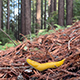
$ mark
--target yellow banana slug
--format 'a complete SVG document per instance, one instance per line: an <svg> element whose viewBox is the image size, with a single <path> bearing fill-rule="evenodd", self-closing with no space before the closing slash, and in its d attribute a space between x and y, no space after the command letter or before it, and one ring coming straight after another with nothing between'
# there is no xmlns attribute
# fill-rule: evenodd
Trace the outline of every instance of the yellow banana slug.
<svg viewBox="0 0 80 80"><path fill-rule="evenodd" d="M43 63L39 63L30 59L25 60L27 61L27 63L36 69L40 71L47 70L45 69L51 68L55 68L60 66L64 63L65 59L62 60L57 62L51 62Z"/></svg>

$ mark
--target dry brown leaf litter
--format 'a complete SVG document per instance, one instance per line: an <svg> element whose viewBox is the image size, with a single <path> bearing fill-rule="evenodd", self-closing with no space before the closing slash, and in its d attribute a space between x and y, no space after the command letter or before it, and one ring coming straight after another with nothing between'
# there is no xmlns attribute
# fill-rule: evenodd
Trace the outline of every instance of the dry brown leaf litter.
<svg viewBox="0 0 80 80"><path fill-rule="evenodd" d="M40 36L40 37L35 39L35 40L31 42L32 41L27 40L21 44L14 48L11 48L5 51L0 51L0 80L79 80L80 78L80 21L78 22L76 22L72 27L62 30L56 31L56 33L53 33L49 35ZM41 63L43 63L51 61L57 61L61 60L65 58L66 59L63 65L55 69L48 69L44 71L40 72L36 70L27 64L26 59L29 55L31 59ZM27 48L25 51L24 47L27 46Z"/></svg>

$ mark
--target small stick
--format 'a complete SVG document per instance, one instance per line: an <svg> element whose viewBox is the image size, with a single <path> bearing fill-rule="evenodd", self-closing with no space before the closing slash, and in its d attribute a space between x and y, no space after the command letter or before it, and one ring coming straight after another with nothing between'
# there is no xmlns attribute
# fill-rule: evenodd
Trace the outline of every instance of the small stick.
<svg viewBox="0 0 80 80"><path fill-rule="evenodd" d="M79 76L80 76L80 75L76 73L70 72L64 69L59 69L62 71L70 75Z"/></svg>
<svg viewBox="0 0 80 80"><path fill-rule="evenodd" d="M70 51L70 42L76 37L72 37L68 42L68 48Z"/></svg>
<svg viewBox="0 0 80 80"><path fill-rule="evenodd" d="M11 67L0 67L0 70L12 69ZM23 66L19 66L21 67L14 67L14 69L18 69L25 68L29 68L29 66L25 67Z"/></svg>
<svg viewBox="0 0 80 80"><path fill-rule="evenodd" d="M47 54L49 54L49 55L53 62L54 60L54 58L48 50L47 49Z"/></svg>

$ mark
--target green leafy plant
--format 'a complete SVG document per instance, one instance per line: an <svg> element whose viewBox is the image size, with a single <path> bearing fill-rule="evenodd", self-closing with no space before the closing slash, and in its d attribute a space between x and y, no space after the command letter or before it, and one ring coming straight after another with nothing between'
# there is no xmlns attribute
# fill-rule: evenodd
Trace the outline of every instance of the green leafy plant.
<svg viewBox="0 0 80 80"><path fill-rule="evenodd" d="M10 41L11 42L8 42L3 45L0 44L0 50L5 50L11 47L15 47L14 43ZM17 43L15 44L17 45L20 43L16 41ZM13 40L14 41L15 43L15 40Z"/></svg>
<svg viewBox="0 0 80 80"><path fill-rule="evenodd" d="M76 20L80 20L80 0L73 0L73 5L74 3L73 8L73 17L74 15L73 19Z"/></svg>
<svg viewBox="0 0 80 80"><path fill-rule="evenodd" d="M28 34L30 35L26 35L26 36L28 39L32 39L36 37L36 34Z"/></svg>
<svg viewBox="0 0 80 80"><path fill-rule="evenodd" d="M0 44L3 45L6 43L10 42L10 39L6 36L8 35L5 35L1 30L0 32ZM14 33L10 31L8 32L10 37L11 37L11 39L15 40Z"/></svg>
<svg viewBox="0 0 80 80"><path fill-rule="evenodd" d="M16 46L12 43L7 43L3 46L4 45L0 45L0 50L5 50L11 47Z"/></svg>
<svg viewBox="0 0 80 80"><path fill-rule="evenodd" d="M56 30L63 29L66 27L62 26L61 26L57 24L53 24L57 27Z"/></svg>

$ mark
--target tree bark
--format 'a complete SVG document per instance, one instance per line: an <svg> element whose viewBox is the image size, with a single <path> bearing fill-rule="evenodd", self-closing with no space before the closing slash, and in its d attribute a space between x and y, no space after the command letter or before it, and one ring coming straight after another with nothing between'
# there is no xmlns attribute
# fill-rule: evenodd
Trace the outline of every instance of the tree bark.
<svg viewBox="0 0 80 80"><path fill-rule="evenodd" d="M54 0L54 11L56 11L56 0Z"/></svg>
<svg viewBox="0 0 80 80"><path fill-rule="evenodd" d="M41 29L43 29L43 0L41 0Z"/></svg>
<svg viewBox="0 0 80 80"><path fill-rule="evenodd" d="M46 29L46 0L45 1L45 6L44 17L44 29Z"/></svg>
<svg viewBox="0 0 80 80"><path fill-rule="evenodd" d="M54 0L51 0L51 14L54 10Z"/></svg>
<svg viewBox="0 0 80 80"><path fill-rule="evenodd" d="M54 0L51 0L51 17L53 17L54 7ZM53 20L51 23L52 26L54 26Z"/></svg>
<svg viewBox="0 0 80 80"><path fill-rule="evenodd" d="M31 0L25 0L25 21L26 31L26 35L30 34L31 32Z"/></svg>
<svg viewBox="0 0 80 80"><path fill-rule="evenodd" d="M48 0L48 13L49 17L52 17L54 15L52 14L54 11L54 0ZM50 23L53 27L54 26L54 24L52 20ZM50 26L48 27L48 31L49 29L53 29L54 28Z"/></svg>
<svg viewBox="0 0 80 80"><path fill-rule="evenodd" d="M3 30L3 0L0 1L2 1L1 4L2 4L1 7L2 11L1 9L1 27Z"/></svg>
<svg viewBox="0 0 80 80"><path fill-rule="evenodd" d="M20 1L22 2L21 5L21 21L22 33L24 35L26 35L26 31L25 20L25 14L24 16L25 11L24 7L25 5L24 4L25 0Z"/></svg>
<svg viewBox="0 0 80 80"><path fill-rule="evenodd" d="M50 18L51 10L51 0L48 0L48 15Z"/></svg>
<svg viewBox="0 0 80 80"><path fill-rule="evenodd" d="M10 1L11 0L7 0L7 27L8 31L10 27L9 21L10 13L10 9L9 7L10 3L9 5Z"/></svg>
<svg viewBox="0 0 80 80"><path fill-rule="evenodd" d="M73 0L66 0L66 9L67 13L66 18L66 23L67 25L71 25L72 23L72 15L73 11L72 13L73 9Z"/></svg>
<svg viewBox="0 0 80 80"><path fill-rule="evenodd" d="M0 0L0 29L1 27L1 6L2 0Z"/></svg>
<svg viewBox="0 0 80 80"><path fill-rule="evenodd" d="M58 23L60 26L64 26L64 0L59 0L58 5Z"/></svg>
<svg viewBox="0 0 80 80"><path fill-rule="evenodd" d="M49 18L51 15L51 14L54 10L54 0L48 0L48 12Z"/></svg>
<svg viewBox="0 0 80 80"><path fill-rule="evenodd" d="M37 1L36 4L36 10L37 8L36 12L37 10L36 14L36 18L37 26L36 25L37 32L39 28L40 30L41 26L41 0L35 0Z"/></svg>
<svg viewBox="0 0 80 80"><path fill-rule="evenodd" d="M21 26L22 28L21 23L21 6L20 8L21 4L21 2L22 1L18 0L18 38L20 41L20 37L19 33L21 33Z"/></svg>
<svg viewBox="0 0 80 80"><path fill-rule="evenodd" d="M35 18L34 15L35 11L34 4L34 0L33 1L33 10L32 15L33 27L32 25L33 29L33 34L35 31L34 23L35 19L34 21Z"/></svg>

